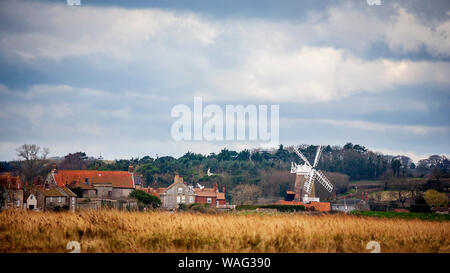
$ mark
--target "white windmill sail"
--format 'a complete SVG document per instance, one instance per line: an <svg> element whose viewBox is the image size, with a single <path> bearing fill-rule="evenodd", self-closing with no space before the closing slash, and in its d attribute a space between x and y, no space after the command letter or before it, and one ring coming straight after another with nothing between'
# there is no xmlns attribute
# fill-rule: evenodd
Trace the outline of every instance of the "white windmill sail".
<svg viewBox="0 0 450 273"><path fill-rule="evenodd" d="M325 175L320 171L316 169L317 166L320 159L321 154L323 146L319 145L316 152L315 159L313 165L311 165L304 155L296 148L294 147L295 153L306 163L302 165L298 165L294 163L291 164L291 173L294 172L298 175L303 175L305 178L304 188L305 194L303 198L306 202L313 200L307 196L311 193L313 184L315 180L318 180L321 185L325 187L326 190L330 192L333 190L333 186Z"/></svg>
<svg viewBox="0 0 450 273"><path fill-rule="evenodd" d="M309 194L311 193L312 185L314 177L314 171L312 168L310 175L307 177L305 177L306 181L305 185L304 183L304 188L306 193Z"/></svg>
<svg viewBox="0 0 450 273"><path fill-rule="evenodd" d="M311 165L307 159L298 149L294 147L294 150L297 155L304 161L306 165L311 166Z"/></svg>
<svg viewBox="0 0 450 273"><path fill-rule="evenodd" d="M314 163L313 166L314 169L318 164L320 155L321 155L322 147L320 144L317 149L317 150Z"/></svg>
<svg viewBox="0 0 450 273"><path fill-rule="evenodd" d="M326 188L328 192L331 192L333 190L333 186L325 175L320 171L316 170L315 172L316 176L317 177L319 182Z"/></svg>

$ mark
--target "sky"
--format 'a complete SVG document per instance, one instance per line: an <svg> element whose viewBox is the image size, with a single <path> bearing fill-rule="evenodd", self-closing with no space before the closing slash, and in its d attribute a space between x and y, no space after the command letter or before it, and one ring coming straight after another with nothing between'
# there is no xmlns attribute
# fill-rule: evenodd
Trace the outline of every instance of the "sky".
<svg viewBox="0 0 450 273"><path fill-rule="evenodd" d="M394 155L407 155L416 161L433 154L450 155L450 1L368 1L381 5L369 5L366 0L356 1L209 1L205 0L183 1L162 0L154 1L96 1L82 0L80 6L68 6L65 0L43 1L5 0L0 2L0 161L17 159L16 148L27 142L50 148L50 156L59 156L78 151L108 159L169 155L179 157L188 151L205 154L216 153L225 147L238 150L256 148L262 144L252 141L175 141L171 136L171 127L176 119L170 115L174 105L184 104L192 108L194 97L202 96L204 104L229 105L279 105L279 142L285 145L314 144L343 145L348 142L364 145L372 150Z"/></svg>

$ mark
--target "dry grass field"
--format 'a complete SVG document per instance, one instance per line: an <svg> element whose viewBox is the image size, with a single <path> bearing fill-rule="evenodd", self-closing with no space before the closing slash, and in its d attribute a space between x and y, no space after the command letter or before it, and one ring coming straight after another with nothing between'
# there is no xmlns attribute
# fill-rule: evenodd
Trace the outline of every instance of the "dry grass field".
<svg viewBox="0 0 450 273"><path fill-rule="evenodd" d="M340 215L276 214L272 215L250 214L205 214L150 212L113 211L89 211L74 213L4 212L0 213L0 252L68 252L65 247L69 241L80 241L81 252L368 252L365 247L369 241L374 240L380 243L382 252L450 252L450 222L429 221L410 219L386 219Z"/></svg>

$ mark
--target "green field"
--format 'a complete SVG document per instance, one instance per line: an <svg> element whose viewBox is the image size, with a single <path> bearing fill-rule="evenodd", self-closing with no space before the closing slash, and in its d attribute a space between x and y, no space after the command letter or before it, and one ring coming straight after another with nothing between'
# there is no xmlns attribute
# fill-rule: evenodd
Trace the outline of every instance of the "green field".
<svg viewBox="0 0 450 273"><path fill-rule="evenodd" d="M402 212L394 212L374 211L353 211L352 214L358 216L378 217L381 218L392 218L413 219L432 220L441 221L450 221L450 215L446 214L430 213L424 213Z"/></svg>

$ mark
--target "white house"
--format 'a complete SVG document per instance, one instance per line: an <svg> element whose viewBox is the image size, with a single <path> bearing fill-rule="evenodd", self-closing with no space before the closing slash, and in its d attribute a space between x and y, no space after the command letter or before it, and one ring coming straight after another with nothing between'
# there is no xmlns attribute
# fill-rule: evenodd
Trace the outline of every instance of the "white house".
<svg viewBox="0 0 450 273"><path fill-rule="evenodd" d="M23 204L25 209L36 209L37 207L37 200L36 196L32 193L26 193L24 196L24 202Z"/></svg>

